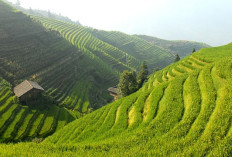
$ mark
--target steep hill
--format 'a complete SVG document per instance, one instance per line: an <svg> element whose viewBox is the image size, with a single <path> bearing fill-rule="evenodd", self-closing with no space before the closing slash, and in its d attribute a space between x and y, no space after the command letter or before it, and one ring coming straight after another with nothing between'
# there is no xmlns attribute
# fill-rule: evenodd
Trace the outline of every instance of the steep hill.
<svg viewBox="0 0 232 157"><path fill-rule="evenodd" d="M41 24L48 29L54 30L59 32L62 37L75 46L80 50L86 52L92 52L94 56L97 56L109 65L113 65L113 68L121 72L124 65L134 70L138 70L140 65L142 61L147 61L149 68L153 69L154 67L158 67L162 68L169 64L173 61L173 56L166 50L152 45L143 40L134 37L123 33L118 32L118 39L114 39L108 38L104 38L102 34L107 33L105 34L114 35L114 32L106 32L86 27L80 26L70 23L65 22L50 18L46 18L38 16L30 15L33 19Z"/></svg>
<svg viewBox="0 0 232 157"><path fill-rule="evenodd" d="M0 151L3 155L11 155L15 154L28 155L33 152L37 155L45 153L54 156L58 155L81 156L232 156L232 93L232 44L220 47L203 49L194 54L151 75L147 83L137 92L127 97L123 98L81 118L69 124L61 130L49 137L42 144L28 143L20 143L16 145L8 144L1 144Z"/></svg>
<svg viewBox="0 0 232 157"><path fill-rule="evenodd" d="M0 75L14 86L16 85L25 79L34 80L38 82L46 90L47 94L53 97L61 106L65 106L71 109L74 109L80 112L86 112L89 105L96 108L106 103L107 98L105 89L111 85L114 85L118 78L118 73L101 61L98 57L94 57L80 51L57 34L57 32L47 30L39 24L32 21L31 18L7 5L6 3L0 2L0 51ZM128 68L122 65L122 69L126 69ZM98 105L93 106L93 101ZM85 86L84 91L82 86Z"/></svg>
<svg viewBox="0 0 232 157"><path fill-rule="evenodd" d="M125 98L121 99L98 110L93 113L70 124L61 131L48 138L45 143L67 144L82 143L85 145L92 143L93 147L97 145L103 149L106 144L109 148L109 152L115 153L118 148L124 155L150 153L154 155L164 154L175 155L181 154L188 155L212 155L219 152L226 154L231 153L232 147L232 129L231 125L232 121L232 85L231 81L232 77L231 73L232 59L232 43L225 46L214 48L203 49L199 52L168 67L152 75L144 87L137 92ZM60 133L65 134L62 137Z"/></svg>
<svg viewBox="0 0 232 157"><path fill-rule="evenodd" d="M232 59L232 44L215 48L203 49L199 52L165 68L151 76L147 83L137 92L131 95L106 106L70 124L61 131L46 139L45 143L66 144L74 144L74 143L86 145L90 144L92 154L99 145L103 150L105 146L109 149L109 153L121 153L124 155L135 155L152 154L153 156L160 155L169 155L178 156L181 154L185 156L194 156L213 155L219 153L230 154L232 149L232 129L231 125L232 121L232 85L231 81L232 77L231 73Z"/></svg>
<svg viewBox="0 0 232 157"><path fill-rule="evenodd" d="M94 31L93 29L93 34L98 38L107 43L112 45L125 52L130 56L130 55L140 60L140 62L143 61L147 61L148 66L150 69L157 68L164 68L167 63L165 62L171 62L174 60L169 57L172 56L168 50L157 46L158 45L150 44L150 43L135 36L128 35L124 33L115 31L111 31L109 32L95 29Z"/></svg>
<svg viewBox="0 0 232 157"><path fill-rule="evenodd" d="M74 111L78 117L102 106L112 99L106 89L111 86L117 84L120 72L124 70L136 70L142 60L131 55L127 55L127 65L125 61L126 52L122 51L115 47L95 37L92 33L93 29L76 25L71 23L63 22L58 20L35 16L29 16L14 8L0 0L0 78L9 84L8 89L2 88L3 91L0 96L1 102L0 117L3 121L0 124L0 141L11 140L15 141L39 137L45 137L74 119L75 116L65 111ZM28 108L16 101L13 101L13 95L12 88L21 82L26 79L36 81L45 89L45 95L53 100L45 103L41 102L41 106L48 106L47 111L39 108ZM164 51L164 56L162 66L169 64L172 60L170 55ZM11 126L11 132L7 131L10 124ZM3 135L5 131L9 132L7 136ZM34 120L36 120L36 124L32 124ZM46 131L40 133L41 129ZM59 124L60 119L63 123ZM157 58L161 54L157 54ZM158 65L158 62L153 63Z"/></svg>
<svg viewBox="0 0 232 157"><path fill-rule="evenodd" d="M173 61L173 56L169 54L166 50L155 47L142 40L136 41L137 50L133 52L124 51L115 46L103 41L95 36L96 32L94 29L85 27L51 18L42 17L33 15L27 16L21 12L12 8L1 1L1 24L0 31L2 35L1 40L0 58L2 58L0 65L5 68L0 68L1 76L14 85L25 79L35 80L45 88L48 95L52 96L60 105L84 113L88 112L88 108L99 108L108 102L112 99L106 91L108 87L116 85L118 81L119 75L123 70L138 70L141 63L144 60L148 62L150 69L157 67L161 68L169 64ZM129 39L134 37L127 35Z"/></svg>
<svg viewBox="0 0 232 157"><path fill-rule="evenodd" d="M0 78L0 142L18 141L25 140L30 140L36 137L45 137L53 133L63 127L70 122L76 119L76 116L66 109L64 108L57 107L56 104L51 101L47 98L43 98L41 97L37 105L31 106L23 105L19 103L17 99L14 95L11 90L12 89L11 84L4 79Z"/></svg>
<svg viewBox="0 0 232 157"><path fill-rule="evenodd" d="M165 40L154 37L143 35L133 35L135 36L145 40L151 44L162 47L163 48L168 50L173 54L174 54L178 53L180 57L184 57L189 55L193 52L192 51L194 47L196 51L198 51L202 48L206 48L210 47L210 46L204 43L190 41L178 40L172 40L174 41L169 40Z"/></svg>

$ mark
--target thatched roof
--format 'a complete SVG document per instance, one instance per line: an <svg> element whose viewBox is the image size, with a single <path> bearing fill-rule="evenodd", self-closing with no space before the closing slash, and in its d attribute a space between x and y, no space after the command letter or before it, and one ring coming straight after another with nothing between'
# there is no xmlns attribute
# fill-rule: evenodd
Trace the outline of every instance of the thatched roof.
<svg viewBox="0 0 232 157"><path fill-rule="evenodd" d="M119 91L118 88L114 87L110 87L109 89L108 87L108 91L115 94L118 94Z"/></svg>
<svg viewBox="0 0 232 157"><path fill-rule="evenodd" d="M33 89L36 89L44 91L44 90L40 85L39 87L38 83L31 81L26 80L24 81L18 85L14 88L14 92L16 96L20 97L26 93Z"/></svg>

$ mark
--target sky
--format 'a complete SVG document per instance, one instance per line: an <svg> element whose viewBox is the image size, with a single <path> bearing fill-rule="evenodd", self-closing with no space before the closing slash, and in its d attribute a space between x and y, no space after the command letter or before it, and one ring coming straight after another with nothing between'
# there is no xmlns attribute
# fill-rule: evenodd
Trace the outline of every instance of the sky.
<svg viewBox="0 0 232 157"><path fill-rule="evenodd" d="M74 21L79 21L82 25L109 31L119 31L130 34L143 34L169 40L186 40L202 42L206 43L212 46L218 46L227 44L232 42L232 0L20 0L21 6L27 8L46 10L56 13L61 14L68 17ZM15 4L16 0L8 0Z"/></svg>

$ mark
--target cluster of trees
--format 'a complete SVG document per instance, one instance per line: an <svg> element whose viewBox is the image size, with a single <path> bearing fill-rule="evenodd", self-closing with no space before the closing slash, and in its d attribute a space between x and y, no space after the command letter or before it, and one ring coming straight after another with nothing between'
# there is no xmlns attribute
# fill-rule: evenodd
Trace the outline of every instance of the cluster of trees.
<svg viewBox="0 0 232 157"><path fill-rule="evenodd" d="M135 92L140 88L142 87L143 83L147 80L148 76L148 68L146 63L145 61L141 64L141 68L138 74L134 71L130 71L126 70L120 75L120 80L118 85L117 86L119 90L119 97L124 97L131 94ZM175 54L175 57L174 62L176 62L180 60L180 58L178 54ZM193 48L192 53L196 52L195 48Z"/></svg>
<svg viewBox="0 0 232 157"><path fill-rule="evenodd" d="M119 96L124 97L133 93L138 90L138 89L142 87L143 83L147 80L148 76L148 68L146 63L145 61L141 64L141 68L138 74L136 72L132 71L125 70L122 74L121 74L119 83L117 87L118 87L119 91Z"/></svg>

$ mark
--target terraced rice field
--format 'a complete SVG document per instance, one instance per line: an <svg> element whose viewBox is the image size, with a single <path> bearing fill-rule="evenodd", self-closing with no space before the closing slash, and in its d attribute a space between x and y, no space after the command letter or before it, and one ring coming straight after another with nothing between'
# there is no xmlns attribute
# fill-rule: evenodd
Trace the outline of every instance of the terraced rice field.
<svg viewBox="0 0 232 157"><path fill-rule="evenodd" d="M110 86L114 85L118 79L119 71L113 71L111 66L109 66L98 57L87 55L92 52L85 53L74 46L58 35L56 31L48 30L39 24L32 21L31 18L9 6L5 3L1 1L0 4L0 39L0 75L14 86L20 83L26 79L36 81L47 91L45 92L58 102L60 106L65 106L70 109L74 109L80 113L84 113L88 111L88 108L98 108L106 103L106 101L110 99L110 97L103 97L101 93L107 93L106 89ZM88 89L83 90L83 86L77 86L83 82ZM71 97L74 101L66 101ZM116 64L114 64L115 67L121 67Z"/></svg>
<svg viewBox="0 0 232 157"><path fill-rule="evenodd" d="M171 53L174 54L178 53L178 55L182 58L187 57L185 56L191 55L193 48L197 51L198 51L203 48L207 48L212 47L204 43L191 41L181 40L172 40L174 41L166 40L150 36L144 35L133 35L144 40L148 42L153 45L159 46L165 49L170 50Z"/></svg>
<svg viewBox="0 0 232 157"><path fill-rule="evenodd" d="M59 32L61 36L78 48L80 50L87 53L91 56L96 56L103 60L106 63L112 66L113 69L120 71L124 70L127 68L135 70L138 70L139 66L142 61L147 61L149 67L152 69L155 67L163 67L168 64L172 62L173 58L171 54L166 50L150 44L144 40L139 38L122 33L118 32L108 32L100 31L93 29L61 21L30 15L33 19L41 24L48 29L55 30Z"/></svg>
<svg viewBox="0 0 232 157"><path fill-rule="evenodd" d="M0 124L0 142L9 141L18 141L30 139L37 138L41 137L42 138L47 136L60 129L70 122L76 119L74 115L71 114L68 110L64 108L60 108L55 105L48 104L52 106L42 109L41 109L20 105L16 100L16 98L11 91L11 86L4 79L0 79L0 118L1 123ZM39 104L43 106L45 104Z"/></svg>
<svg viewBox="0 0 232 157"><path fill-rule="evenodd" d="M231 68L232 62L232 57L231 52L232 48L232 44L216 48L204 49L194 54L151 75L149 79L141 89L135 93L105 106L90 114L71 123L48 138L41 144L27 143L25 145L24 151L16 151L21 154L29 148L41 155L40 149L55 156L59 154L76 156L80 155L99 156L105 156L109 155L118 156L231 156L232 145L232 115L232 92L231 88L232 72ZM13 146L14 150L22 149L22 143ZM3 145L2 151L9 149L12 145ZM57 150L52 152L49 150Z"/></svg>

